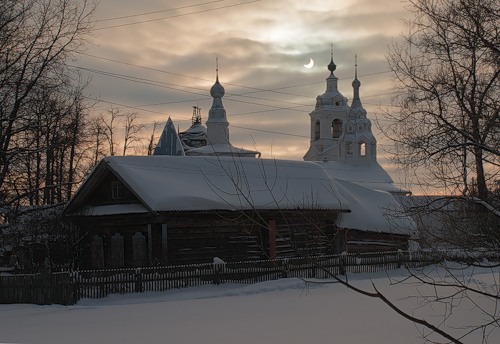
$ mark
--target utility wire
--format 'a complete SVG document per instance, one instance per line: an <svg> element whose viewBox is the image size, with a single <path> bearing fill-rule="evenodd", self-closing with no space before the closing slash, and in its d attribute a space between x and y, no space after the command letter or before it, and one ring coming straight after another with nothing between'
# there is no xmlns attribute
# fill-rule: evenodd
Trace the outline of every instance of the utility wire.
<svg viewBox="0 0 500 344"><path fill-rule="evenodd" d="M151 71L182 77L189 78L202 81L213 82L213 79L207 79L189 75L171 72L163 70L147 67L116 60L114 59L103 57L98 56L81 52L77 52L81 55L104 60L109 62L121 64L138 68ZM277 91L279 90L296 87L305 86L324 83L322 81L313 83L283 87L278 88L274 89L265 89L252 87L229 83L224 83L227 85L236 87L250 89L254 92L247 92L243 94L249 94L261 92L268 92L287 95L296 96L303 96L301 95ZM83 66L79 68L84 68Z"/></svg>
<svg viewBox="0 0 500 344"><path fill-rule="evenodd" d="M253 131L287 136L294 137L309 138L309 136L284 132L261 129L256 128L239 126L235 125L230 125L231 127L240 129ZM136 106L132 106L123 104L90 97L85 97L90 100L91 100L121 107L133 109L155 114L166 115L166 113L156 111L142 108ZM173 115L177 122L191 122L192 118L183 116ZM148 123L142 123L149 126L155 122L150 122ZM275 111L280 110L278 109L276 110L266 110L266 112ZM228 115L231 116L244 115L242 114ZM391 146L389 145L377 144L380 146Z"/></svg>
<svg viewBox="0 0 500 344"><path fill-rule="evenodd" d="M305 97L304 95L292 94L294 93L279 92L276 90L319 84L325 82L314 82L316 83L311 83L295 85L271 89L265 89L229 83L225 84L242 88L246 88L256 90L251 92L246 92L238 94L231 94L234 96L244 96L250 98L249 94L264 92L268 92L294 96ZM157 69L141 66L120 61L89 54L81 53L82 55L105 60L112 62L131 66L152 71L200 80L209 82L213 82L213 80L206 79L183 74L175 73ZM122 77L129 77L135 79L141 79L147 83L151 82L167 84L162 82L145 79L108 72L77 66L70 66L72 67L97 73L117 77L118 74ZM372 97L382 96L387 95L396 94L399 92L393 92L391 93L379 94L363 96L364 99ZM362 77L383 74L391 72L389 71L369 73L360 75ZM174 102L166 102L164 103L144 104L140 106L155 106L176 103ZM279 101L263 98L254 98L256 99L279 102L287 102L285 101ZM194 88L187 86L172 84L181 87ZM382 105L366 102L363 103L373 105ZM339 80L345 80L350 78L342 78ZM206 90L198 88L201 91L206 92ZM205 95L205 93L201 94L193 93L199 95ZM395 105L384 105L393 107Z"/></svg>
<svg viewBox="0 0 500 344"><path fill-rule="evenodd" d="M323 81L313 83L294 85L272 89L264 89L227 83L229 85L250 89L254 91L237 94L232 96L253 98L262 100L289 103L298 105L299 106L285 108L252 102L246 102L229 98L226 100L263 106L270 107L273 109L228 115L231 116L238 116L259 113L263 113L282 110L291 110L305 112L304 110L299 110L296 108L314 106L309 104L299 104L295 103L248 96L248 94L263 92L268 92L298 96L298 95L282 92L278 92L277 90L313 85L323 83ZM130 76L88 68L70 65L70 67L107 76L118 78L123 80L141 83L175 90L180 92L184 92L202 96L205 96L206 90L204 89L168 83ZM184 77L211 82L212 80L151 68L128 63L121 61L84 53L80 54L112 62L132 66L138 68ZM151 106L151 104L138 106L134 106L98 99L87 97L88 99L122 107L150 113L165 115L166 113L143 108L143 106ZM288 136L308 138L309 136L288 133L240 126L232 125L232 127L241 129ZM200 99L189 100L152 104L155 105L160 105L185 102L199 101ZM190 122L191 118L176 115L180 122ZM383 72L367 73L360 77L388 73L391 71L381 71ZM365 96L363 98L394 94L398 92L393 92L384 94ZM178 88L189 88L201 91L201 93L184 90ZM200 100L210 99L207 96ZM339 80L350 79L346 77Z"/></svg>
<svg viewBox="0 0 500 344"><path fill-rule="evenodd" d="M71 65L67 65L70 67L76 69L87 71L93 73L111 77L129 81L144 84L151 85L193 94L205 96L206 94L206 89L199 88L164 82L148 79L121 74L109 72L88 68ZM241 94L225 93L229 96L238 97L242 97L259 100L282 103L286 103L301 106L311 106L311 104L304 104L293 102L281 100L277 100L266 98L251 96L249 96L244 93ZM200 91L204 93L193 92L184 90L179 88L195 89ZM262 104L249 102L250 104L266 106L273 106ZM231 98L226 97L225 99L231 100Z"/></svg>
<svg viewBox="0 0 500 344"><path fill-rule="evenodd" d="M245 5L262 1L260 0L247 1L247 2L229 5L203 10L182 14L175 15L159 18L135 22L115 25L104 27L95 28L94 31L98 31L108 29L121 27L141 24L146 23L168 19L181 17L196 14L209 12L218 10Z"/></svg>
<svg viewBox="0 0 500 344"><path fill-rule="evenodd" d="M203 98L199 99L178 101L174 101L150 104L139 105L139 107L154 106L187 102L196 102L202 100L211 99L206 97L206 89L164 82L121 74L109 72L88 68L71 65L69 67L89 72L132 82L155 86L191 94L203 96ZM248 93L235 94L227 93L226 100L271 108L279 110L289 110L303 112L305 110L298 110L298 108L315 106L313 104L304 104L281 100L277 100L266 98L249 96ZM297 105L294 107L284 107L276 106L254 102L239 100L230 97L242 97L259 100ZM233 116L267 112L269 110L264 110L262 111L256 111L238 114L233 114ZM382 94L365 96L363 98L397 94L396 92ZM199 91L201 92L196 92L187 90L185 88ZM365 102L365 104L376 105L382 105ZM253 94L255 92L249 92L249 94Z"/></svg>
<svg viewBox="0 0 500 344"><path fill-rule="evenodd" d="M225 1L226 0L216 0L212 1L196 4L179 7L169 9L153 11L151 12L146 12L137 14L114 17L102 19L97 20L93 21L95 23L109 21L118 20L148 15L161 13L166 12L194 7Z"/></svg>
<svg viewBox="0 0 500 344"><path fill-rule="evenodd" d="M172 75L188 78L209 82L213 82L213 79L207 79L185 74L176 73L158 69L142 66L113 59L90 54L79 52L77 52L81 55L104 60L110 62L121 64L138 68L151 71ZM287 95L296 96L303 96L297 94L281 92L279 90L320 84L324 84L324 81L318 81L318 82L293 85L270 89L265 89L253 87L230 83L224 83L226 85L253 90L254 91L242 93L241 95L245 95L255 93L264 92L268 92ZM372 73L360 74L359 77L363 77L384 74L391 73L390 69L385 71L376 72ZM338 79L341 80L349 80L351 79L348 77Z"/></svg>

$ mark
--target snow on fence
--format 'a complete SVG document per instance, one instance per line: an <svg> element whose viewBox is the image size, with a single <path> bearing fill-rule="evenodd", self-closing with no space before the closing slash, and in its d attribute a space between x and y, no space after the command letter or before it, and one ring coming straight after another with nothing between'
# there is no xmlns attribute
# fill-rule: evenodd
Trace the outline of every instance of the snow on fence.
<svg viewBox="0 0 500 344"><path fill-rule="evenodd" d="M47 304L55 303L66 305L74 304L82 298L101 298L111 294L121 294L151 291L161 291L207 284L238 283L248 284L290 277L327 279L333 275L343 275L347 273L372 272L399 268L403 266L410 268L440 261L442 258L433 254L418 252L399 251L395 252L353 254L346 254L327 256L288 258L283 259L236 262L225 262L216 258L213 263L173 266L150 267L79 271L22 275L10 275L0 276L0 303L24 303Z"/></svg>

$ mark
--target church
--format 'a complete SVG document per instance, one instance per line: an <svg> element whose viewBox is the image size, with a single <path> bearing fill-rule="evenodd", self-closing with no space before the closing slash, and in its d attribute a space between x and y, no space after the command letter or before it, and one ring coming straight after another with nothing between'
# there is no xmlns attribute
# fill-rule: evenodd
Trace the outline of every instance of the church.
<svg viewBox="0 0 500 344"><path fill-rule="evenodd" d="M168 119L153 156L114 156L105 158L92 170L63 211L84 238L84 266L93 268L210 262L215 256L227 261L255 259L272 259L295 256L320 255L348 252L368 252L406 249L413 229L413 223L409 218L389 215L402 209L392 195L407 193L394 186L392 179L377 162L376 143L367 114L362 105L356 67L351 105L338 89L338 79L334 73L336 69L332 53L325 93L317 97L315 109L310 113L311 134L309 147L302 161L260 158L260 152L233 146L230 141L229 124L222 99L225 93L217 71L215 82L210 91L213 101L204 127L198 108L194 108L192 126L185 132L177 133L174 123Z"/></svg>
<svg viewBox="0 0 500 344"><path fill-rule="evenodd" d="M304 156L304 161L320 161L325 163L324 168L335 178L353 182L374 189L404 195L410 192L395 186L393 180L377 161L377 141L373 134L371 121L367 117L367 112L363 107L360 97L360 90L361 84L357 76L357 62L355 62L355 77L352 82L353 94L351 106L345 96L341 94L338 88L338 79L334 73L336 69L332 52L331 60L327 67L330 73L326 81L326 91L317 97L315 109L310 113L310 146ZM222 102L225 90L219 81L217 72L215 83L210 91L213 101L205 128L202 124L201 114L198 107L194 107L191 127L184 132L177 134L174 124L170 118L167 122L154 152L155 155L222 156L260 157L260 152L232 146L229 139L229 123Z"/></svg>

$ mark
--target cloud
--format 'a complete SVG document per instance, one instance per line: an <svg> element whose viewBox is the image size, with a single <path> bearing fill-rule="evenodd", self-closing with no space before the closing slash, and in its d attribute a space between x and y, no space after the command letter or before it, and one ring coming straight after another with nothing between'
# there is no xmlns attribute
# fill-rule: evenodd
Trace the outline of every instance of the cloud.
<svg viewBox="0 0 500 344"><path fill-rule="evenodd" d="M372 112L379 111L377 104L390 104L391 78L385 63L387 48L403 29L400 18L405 14L402 3L391 0L347 0L342 2L317 0L280 0L252 2L245 0L234 0L211 2L204 0L175 1L171 0L153 0L145 2L126 0L102 0L96 15L96 19L135 15L147 12L158 13L95 23L96 28L170 17L165 19L134 25L98 30L91 46L87 49L87 54L107 58L103 59L81 54L75 63L79 66L100 71L91 73L93 79L89 93L106 101L145 109L121 109L140 113L142 122L165 121L170 115L182 131L189 127L193 104L200 106L205 120L212 101L209 92L215 78L215 58L219 57L219 77L226 90L223 100L231 126L231 142L237 146L254 147L254 141L267 158L272 152L278 158L301 159L309 147L310 121L308 114L314 109L315 97L325 91L325 79L329 74L326 66L330 60L330 44L334 44L334 54L340 91L348 98L352 97L351 83L354 73L354 54L358 55L362 99L370 117ZM308 71L303 66L311 56L316 62L315 67ZM103 75L103 72L121 74L122 78ZM102 103L101 109L108 107L109 103ZM381 156L382 162L387 163L386 156ZM126 64L114 62L105 59L120 61ZM237 127L252 128L257 130L243 129Z"/></svg>

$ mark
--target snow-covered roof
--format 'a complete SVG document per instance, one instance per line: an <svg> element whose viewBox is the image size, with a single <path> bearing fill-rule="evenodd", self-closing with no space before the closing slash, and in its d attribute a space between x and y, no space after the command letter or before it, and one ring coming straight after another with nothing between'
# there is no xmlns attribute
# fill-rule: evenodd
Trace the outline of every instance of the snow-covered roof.
<svg viewBox="0 0 500 344"><path fill-rule="evenodd" d="M215 157L138 156L116 157L104 157L103 161L154 211L213 210L290 209L303 208L349 210L347 203L336 188L336 184L318 165L292 161L247 158Z"/></svg>
<svg viewBox="0 0 500 344"><path fill-rule="evenodd" d="M399 202L390 193L367 188L361 185L341 180L337 180L339 190L349 203L351 213L346 214L342 214L336 224L342 228L349 228L379 232L402 234L413 234L415 227L414 222L407 216L403 214L403 209Z"/></svg>
<svg viewBox="0 0 500 344"><path fill-rule="evenodd" d="M174 156L116 156L104 158L101 162L101 168L110 169L137 197L144 207L153 212L171 211L248 210L291 210L295 209L334 210L346 212L338 218L338 227L380 232L394 232L394 224L400 228L408 226L406 220L398 219L394 222L387 218L387 209L399 206L390 193L375 190L350 182L336 179L328 168L328 163L316 162L211 156L196 157ZM94 207L91 213L100 214L143 212L143 207L117 206ZM75 195L76 198L91 178L88 178Z"/></svg>
<svg viewBox="0 0 500 344"><path fill-rule="evenodd" d="M326 162L318 162L332 178L344 180L364 186L372 189L399 194L405 194L409 192L395 186L393 180L385 170L375 161L370 161L369 163L357 162L335 161L330 161Z"/></svg>
<svg viewBox="0 0 500 344"><path fill-rule="evenodd" d="M199 123L193 125L182 134L184 134L188 133L193 134L206 134L206 127Z"/></svg>
<svg viewBox="0 0 500 344"><path fill-rule="evenodd" d="M260 156L260 152L246 149L232 146L229 142L228 144L220 144L208 145L196 148L190 149L188 155L193 156L199 156L197 155L209 156L213 155L214 156L246 156L251 157Z"/></svg>
<svg viewBox="0 0 500 344"><path fill-rule="evenodd" d="M170 117L169 117L155 149L153 155L185 155L185 153L180 139L177 133L173 122Z"/></svg>

